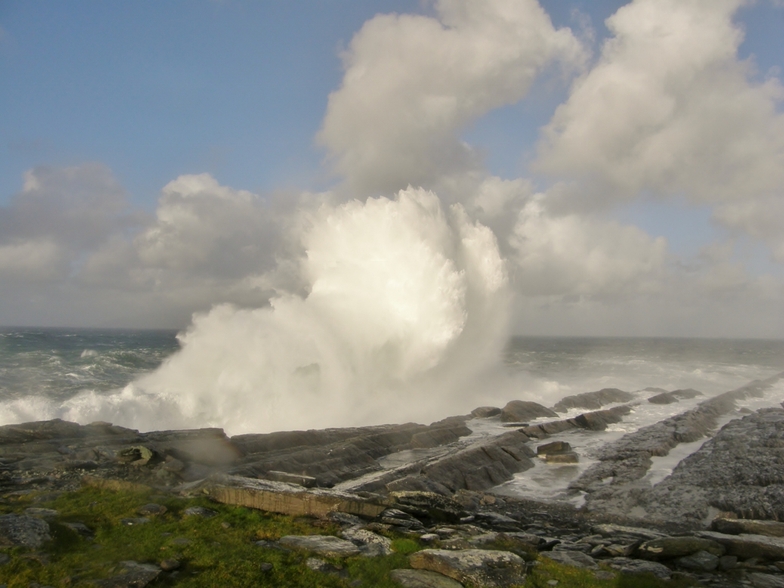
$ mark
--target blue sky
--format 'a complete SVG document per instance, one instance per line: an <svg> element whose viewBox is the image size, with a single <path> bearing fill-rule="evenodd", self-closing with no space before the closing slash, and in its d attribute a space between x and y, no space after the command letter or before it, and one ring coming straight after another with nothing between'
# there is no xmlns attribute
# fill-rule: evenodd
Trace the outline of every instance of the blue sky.
<svg viewBox="0 0 784 588"><path fill-rule="evenodd" d="M66 3L6 0L0 6L0 202L8 216L23 189L25 172L41 166L57 169L74 168L93 162L103 165L123 193L124 207L154 216L161 206L161 189L181 175L209 173L220 186L249 191L265 200L271 193L332 190L351 175L346 169L325 162L328 150L340 157L339 139L319 145L315 137L327 120L329 94L340 89L344 74L340 56L364 24L378 14L397 13L442 18L436 5L419 1L372 1L253 2L202 0L122 3L80 0ZM450 127L482 161L482 173L508 180L523 178L548 195L548 210L585 214L572 196L560 202L553 188L563 182L587 182L595 173L563 159L569 148L562 140L549 160L542 154L541 129L551 123L558 106L568 104L577 80L599 69L605 44L615 33L604 22L628 2L544 0L539 2L557 30L568 26L584 54L581 66L575 56L554 58L542 66L526 91L498 106L489 106ZM713 186L695 186L693 179L674 182L645 173L623 185L629 196L600 196L616 189L617 172L604 170L608 176L584 191L590 217L637 227L652 239L662 236L668 241L667 264L692 267L725 242L723 263L743 265L748 285L761 276L782 279L780 244L768 219L730 208L730 196L710 197ZM753 62L754 70L745 70L745 83L757 93L766 80L779 80L784 62L784 6L773 0L760 0L732 10L732 25L746 34L731 63ZM0 321L27 320L37 313L19 302L0 309ZM62 303L62 311L47 318L50 322L86 321L82 312ZM177 314L177 320L222 298L217 288ZM96 251L79 249L68 262L70 277ZM594 287L575 286L576 291L549 293L553 296L603 297ZM113 314L108 305L101 324L139 320ZM540 331L562 332L567 326L533 320ZM21 244L25 237L6 231L0 242ZM378 196L384 190L372 186L352 197ZM64 300L80 287L60 281ZM503 248L506 238L490 219L480 219L495 230ZM422 182L434 189L446 172L438 174ZM17 293L21 301L24 289L41 289L23 279ZM523 324L534 311L525 304L520 314ZM557 60L570 61L572 70L564 74ZM781 115L781 103L771 98L775 117ZM773 198L769 188L761 188L760 198ZM726 163L714 162L707 169L726 169ZM467 203L463 195L449 197Z"/></svg>

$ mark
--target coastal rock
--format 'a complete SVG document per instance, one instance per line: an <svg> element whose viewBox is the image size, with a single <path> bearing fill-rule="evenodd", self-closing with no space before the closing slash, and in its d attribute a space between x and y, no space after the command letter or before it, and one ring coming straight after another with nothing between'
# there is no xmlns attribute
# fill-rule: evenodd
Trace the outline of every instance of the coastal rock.
<svg viewBox="0 0 784 588"><path fill-rule="evenodd" d="M557 551L543 552L541 556L562 564L580 568L598 569L598 566L593 558L579 551L570 551L564 550L562 551Z"/></svg>
<svg viewBox="0 0 784 588"><path fill-rule="evenodd" d="M453 579L436 572L426 570L404 569L396 569L391 571L389 575L391 579L405 588L462 588L462 584Z"/></svg>
<svg viewBox="0 0 784 588"><path fill-rule="evenodd" d="M654 404L669 404L674 403L680 400L670 392L665 392L648 398L648 402Z"/></svg>
<svg viewBox="0 0 784 588"><path fill-rule="evenodd" d="M488 418L500 415L503 409L496 407L485 406L483 407L479 407L470 412L472 417L479 418Z"/></svg>
<svg viewBox="0 0 784 588"><path fill-rule="evenodd" d="M565 397L556 403L553 408L557 412L566 412L573 408L593 410L599 409L608 404L619 402L628 402L634 400L634 394L615 388L605 388L598 391L584 393Z"/></svg>
<svg viewBox="0 0 784 588"><path fill-rule="evenodd" d="M212 499L222 503L249 507L270 512L300 516L304 515L322 517L333 511L337 511L369 518L373 518L385 510L385 506L374 500L345 492L323 489L313 489L307 490L299 486L276 482L234 476L216 475L210 479L204 488Z"/></svg>
<svg viewBox="0 0 784 588"><path fill-rule="evenodd" d="M500 420L503 422L523 422L532 420L541 417L558 417L557 413L537 403L529 401L513 400L505 405L500 414Z"/></svg>
<svg viewBox="0 0 784 588"><path fill-rule="evenodd" d="M718 532L726 534L751 534L764 535L774 537L784 537L784 522L767 520L757 520L730 518L718 517L711 522L711 529Z"/></svg>
<svg viewBox="0 0 784 588"><path fill-rule="evenodd" d="M716 542L724 546L727 554L746 559L751 558L761 558L773 561L784 560L784 538L771 537L760 535L745 534L737 535L731 535L710 531L699 532L699 536Z"/></svg>
<svg viewBox="0 0 784 588"><path fill-rule="evenodd" d="M639 554L643 557L655 559L665 559L681 557L690 555L700 551L704 551L718 557L723 556L726 550L720 543L709 539L689 536L678 536L676 537L667 537L649 540L641 544L638 549Z"/></svg>
<svg viewBox="0 0 784 588"><path fill-rule="evenodd" d="M492 588L500 588L522 584L525 579L525 562L518 556L509 552L502 551L470 549L457 551L427 549L415 553L408 557L411 568L428 570L442 574L462 583L471 583L478 586L484 586Z"/></svg>
<svg viewBox="0 0 784 588"><path fill-rule="evenodd" d="M784 588L784 578L776 575L755 572L750 574L749 575L749 579L753 588Z"/></svg>
<svg viewBox="0 0 784 588"><path fill-rule="evenodd" d="M106 579L97 581L93 584L99 588L143 588L156 580L162 571L160 567L149 564L143 564L131 561L127 561L122 564L128 569L126 573Z"/></svg>
<svg viewBox="0 0 784 588"><path fill-rule="evenodd" d="M0 516L0 545L14 546L18 545L38 549L47 541L51 540L49 524L42 519L26 515L7 514Z"/></svg>
<svg viewBox="0 0 784 588"><path fill-rule="evenodd" d="M391 540L368 530L364 529L349 528L342 531L341 534L343 538L350 541L360 548L361 554L368 557L373 557L386 556L392 554Z"/></svg>
<svg viewBox="0 0 784 588"><path fill-rule="evenodd" d="M304 535L302 536L287 536L281 537L279 543L286 547L316 553L325 557L332 557L336 558L353 556L360 554L360 549L350 541L336 537L327 535Z"/></svg>
<svg viewBox="0 0 784 588"><path fill-rule="evenodd" d="M699 551L689 556L678 558L677 563L678 567L699 572L710 572L716 570L720 562L720 558L714 554L706 551Z"/></svg>
<svg viewBox="0 0 784 588"><path fill-rule="evenodd" d="M656 562L632 559L623 557L618 557L607 560L607 564L612 568L629 575L642 574L649 573L666 580L671 577L672 571L666 566Z"/></svg>

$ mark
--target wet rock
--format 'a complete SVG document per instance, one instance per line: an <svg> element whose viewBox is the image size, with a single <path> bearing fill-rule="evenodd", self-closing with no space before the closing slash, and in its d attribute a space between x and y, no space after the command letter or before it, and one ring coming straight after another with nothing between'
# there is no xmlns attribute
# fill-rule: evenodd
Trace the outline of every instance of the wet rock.
<svg viewBox="0 0 784 588"><path fill-rule="evenodd" d="M764 535L774 537L784 537L784 522L765 520L754 520L720 517L713 520L711 524L711 529L718 532L726 534L751 534Z"/></svg>
<svg viewBox="0 0 784 588"><path fill-rule="evenodd" d="M689 536L680 536L676 537L668 537L650 540L641 544L638 549L639 554L643 557L655 559L665 559L681 557L690 555L700 551L704 551L712 554L718 557L723 556L726 550L720 543L709 539Z"/></svg>
<svg viewBox="0 0 784 588"><path fill-rule="evenodd" d="M501 411L499 419L503 422L526 422L541 417L558 417L557 413L537 403L529 401L514 400L509 402Z"/></svg>
<svg viewBox="0 0 784 588"><path fill-rule="evenodd" d="M471 415L476 418L488 418L500 415L503 409L496 407L492 407L486 406L484 407L479 407L475 409L471 412Z"/></svg>
<svg viewBox="0 0 784 588"><path fill-rule="evenodd" d="M308 488L314 487L318 484L316 478L310 476L291 474L286 472L276 471L268 471L264 476L264 478L269 480L293 484Z"/></svg>
<svg viewBox="0 0 784 588"><path fill-rule="evenodd" d="M648 402L654 404L669 404L674 403L680 400L670 392L665 392L648 398Z"/></svg>
<svg viewBox="0 0 784 588"><path fill-rule="evenodd" d="M436 572L426 570L404 569L395 569L390 572L389 577L395 582L406 588L462 588L463 585L453 579Z"/></svg>
<svg viewBox="0 0 784 588"><path fill-rule="evenodd" d="M512 479L515 473L534 467L531 459L533 452L527 444L529 440L527 436L516 430L497 437L482 441L429 463L422 470L422 474L446 487L452 492L462 489L482 491Z"/></svg>
<svg viewBox="0 0 784 588"><path fill-rule="evenodd" d="M605 405L617 402L628 402L634 399L634 395L630 393L614 388L606 388L598 391L579 394L565 397L555 404L554 409L557 412L566 412L570 409L576 408L594 410L599 409Z"/></svg>
<svg viewBox="0 0 784 588"><path fill-rule="evenodd" d="M462 583L471 583L478 586L497 587L504 587L522 584L525 578L525 562L519 556L505 551L479 550L474 549L454 551L427 549L415 553L409 556L409 562L412 568L432 571L442 574Z"/></svg>
<svg viewBox="0 0 784 588"><path fill-rule="evenodd" d="M41 547L47 541L51 540L49 525L42 519L26 515L8 514L0 516L0 545L23 546L36 549Z"/></svg>
<svg viewBox="0 0 784 588"><path fill-rule="evenodd" d="M555 464L575 464L579 462L579 455L575 452L567 452L563 453L556 453L546 454L543 456L546 463Z"/></svg>
<svg viewBox="0 0 784 588"><path fill-rule="evenodd" d="M350 541L333 536L323 535L307 535L303 536L285 536L280 539L280 544L288 548L301 550L316 553L325 557L333 557L337 558L357 555L360 553L360 549Z"/></svg>
<svg viewBox="0 0 784 588"><path fill-rule="evenodd" d="M572 447L568 442L560 441L555 441L537 446L536 452L538 456L553 454L567 453L572 452Z"/></svg>

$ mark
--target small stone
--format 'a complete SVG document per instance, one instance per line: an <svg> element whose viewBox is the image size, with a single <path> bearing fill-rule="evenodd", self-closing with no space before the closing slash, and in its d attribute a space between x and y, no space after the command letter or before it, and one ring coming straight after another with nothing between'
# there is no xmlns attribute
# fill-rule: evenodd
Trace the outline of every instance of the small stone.
<svg viewBox="0 0 784 588"><path fill-rule="evenodd" d="M260 568L262 572L266 572L271 571L274 567L272 563L267 562L263 562L260 564Z"/></svg>
<svg viewBox="0 0 784 588"><path fill-rule="evenodd" d="M120 520L121 524L128 526L136 526L148 523L149 519L145 517L139 517L137 518L124 518Z"/></svg>
<svg viewBox="0 0 784 588"><path fill-rule="evenodd" d="M31 516L40 518L48 520L56 518L60 514L57 510L45 508L30 507L25 509L25 514Z"/></svg>
<svg viewBox="0 0 784 588"><path fill-rule="evenodd" d="M427 544L437 542L440 538L439 534L434 533L426 533L420 536L420 541Z"/></svg>
<svg viewBox="0 0 784 588"><path fill-rule="evenodd" d="M175 559L168 559L160 561L160 568L164 571L172 571L177 569L181 566L181 562Z"/></svg>
<svg viewBox="0 0 784 588"><path fill-rule="evenodd" d="M555 579L551 579L553 580L549 580L547 583L548 586L557 586L559 583L559 581Z"/></svg>
<svg viewBox="0 0 784 588"><path fill-rule="evenodd" d="M92 537L93 533L89 527L84 524L80 522L68 522L62 524L84 537Z"/></svg>
<svg viewBox="0 0 784 588"><path fill-rule="evenodd" d="M338 571L338 569L327 562L319 558L314 558L312 557L307 559L305 563L308 568L314 571L322 573L334 573Z"/></svg>
<svg viewBox="0 0 784 588"><path fill-rule="evenodd" d="M197 516L205 518L210 518L217 515L217 512L211 509L199 506L196 506L187 508L182 512L185 517L193 516Z"/></svg>
<svg viewBox="0 0 784 588"><path fill-rule="evenodd" d="M225 522L221 522L221 526L223 529L227 529L231 528L231 524L227 522L223 521Z"/></svg>
<svg viewBox="0 0 784 588"><path fill-rule="evenodd" d="M594 577L599 580L613 580L617 575L612 572L604 570L598 570L594 572Z"/></svg>
<svg viewBox="0 0 784 588"><path fill-rule="evenodd" d="M393 552L391 545L391 540L367 530L350 528L343 531L342 534L343 538L350 541L359 547L363 556L370 557L374 557L391 555Z"/></svg>
<svg viewBox="0 0 784 588"><path fill-rule="evenodd" d="M167 512L167 508L162 505L154 503L150 503L140 507L136 512L141 515L161 515Z"/></svg>
<svg viewBox="0 0 784 588"><path fill-rule="evenodd" d="M176 538L171 541L171 545L183 546L191 544L191 540L187 538Z"/></svg>

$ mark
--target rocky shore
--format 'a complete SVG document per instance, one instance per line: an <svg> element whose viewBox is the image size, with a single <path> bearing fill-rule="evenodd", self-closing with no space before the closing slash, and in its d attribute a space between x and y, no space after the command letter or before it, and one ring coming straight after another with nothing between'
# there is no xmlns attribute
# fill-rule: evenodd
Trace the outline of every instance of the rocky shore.
<svg viewBox="0 0 784 588"><path fill-rule="evenodd" d="M172 496L208 497L217 504L238 505L266 512L315 517L338 526L338 535L284 536L266 545L269 549L302 550L313 555L312 568L330 574L331 558L378 557L390 554L390 536L414 537L424 548L408 556L408 568L397 569L388 577L401 586L523 586L527 575L545 560L590 571L600 581L622 574L643 574L716 586L784 587L784 411L781 405L754 410L744 409L744 402L770 393L784 376L780 375L696 402L680 413L629 433L583 456L569 444L570 434L594 435L649 404L662 405L702 397L694 390L627 392L610 388L566 398L552 407L516 400L503 407L484 407L428 425L408 424L227 436L219 429L141 432L102 422L83 425L56 420L0 427L0 507L23 495L57 496L86 486L117 491L150 490ZM525 499L497 491L499 486L543 462L549 467L571 467L587 458L593 463L571 481L568 491L579 500ZM18 546L34 550L49 540L58 515L29 509L15 514L9 506L0 517L0 566L7 565ZM145 586L170 573L161 562L143 574L147 561L103 586ZM686 444L698 445L663 479L652 482L648 475L655 460ZM476 434L488 422L496 433Z"/></svg>

